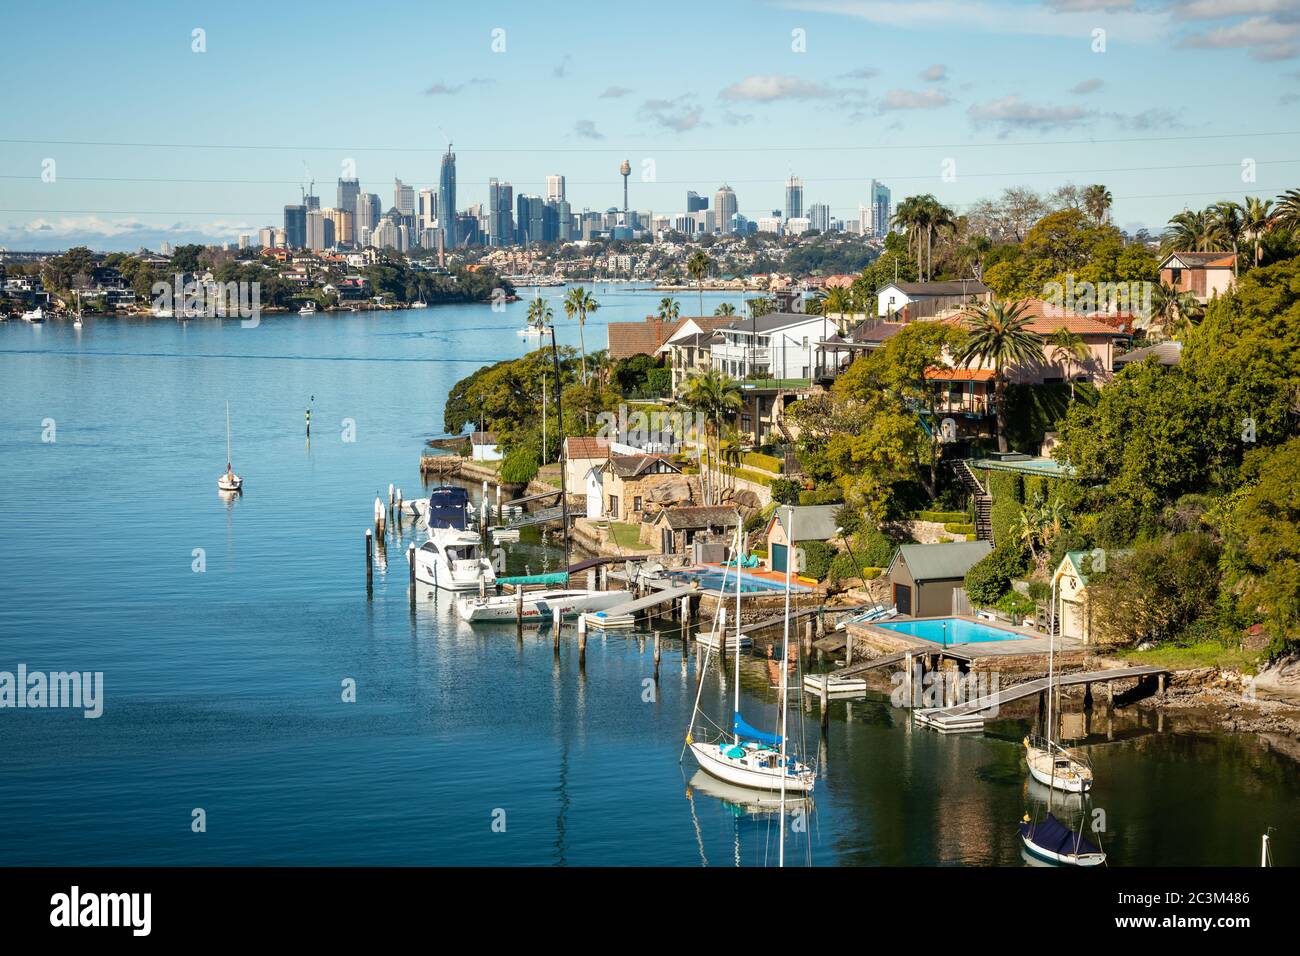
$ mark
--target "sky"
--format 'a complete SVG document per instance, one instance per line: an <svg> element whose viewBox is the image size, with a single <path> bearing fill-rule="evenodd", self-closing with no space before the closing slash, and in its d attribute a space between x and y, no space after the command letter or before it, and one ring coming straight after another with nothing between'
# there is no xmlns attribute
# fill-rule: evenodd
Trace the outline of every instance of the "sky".
<svg viewBox="0 0 1300 956"><path fill-rule="evenodd" d="M460 207L486 200L488 177L511 181L516 191L543 193L546 174L563 173L574 211L621 206L620 162L631 161L630 205L659 214L682 212L688 188L710 197L723 181L735 188L741 213L754 218L782 207L785 178L801 177L806 203L827 202L836 218L855 218L873 177L891 187L894 199L928 191L958 211L1014 185L1049 190L1067 182L1107 184L1120 227L1158 229L1178 210L1245 195L1271 196L1300 184L1300 0L719 0L642 4L330 2L44 2L0 11L6 36L29 39L5 44L8 108L0 130L0 248L49 249L84 243L100 250L229 240L274 223L312 178L324 206L334 205L336 179L349 168L389 207L394 176L417 188L436 186L440 153L454 143Z"/></svg>

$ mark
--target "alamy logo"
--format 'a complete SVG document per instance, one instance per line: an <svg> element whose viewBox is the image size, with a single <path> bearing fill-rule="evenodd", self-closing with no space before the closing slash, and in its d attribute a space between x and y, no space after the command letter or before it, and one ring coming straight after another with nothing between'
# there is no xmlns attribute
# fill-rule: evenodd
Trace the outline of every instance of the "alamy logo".
<svg viewBox="0 0 1300 956"><path fill-rule="evenodd" d="M151 931L151 893L82 893L77 885L73 885L68 893L56 893L51 898L50 925L56 927L131 927L134 936L148 936Z"/></svg>
<svg viewBox="0 0 1300 956"><path fill-rule="evenodd" d="M246 320L245 327L255 327L260 320L260 282L212 282L185 281L184 275L177 273L172 283L160 281L151 286L155 314L167 311L178 317L240 318Z"/></svg>
<svg viewBox="0 0 1300 956"><path fill-rule="evenodd" d="M83 709L85 718L91 719L100 717L103 710L103 672L54 672L28 671L26 664L20 662L16 672L0 671L0 708L40 709L58 708Z"/></svg>
<svg viewBox="0 0 1300 956"><path fill-rule="evenodd" d="M686 444L698 444L705 439L707 423L702 413L652 411L648 414L641 411L629 412L626 405L620 404L617 412L602 412L597 418L597 437L650 452L676 453Z"/></svg>
<svg viewBox="0 0 1300 956"><path fill-rule="evenodd" d="M1144 317L1151 316L1154 284L1148 281L1103 282L1095 283L1088 281L1076 282L1073 273L1068 273L1064 283L1054 281L1044 284L1042 298L1048 304L1047 315L1058 315L1066 311L1083 313L1106 312L1132 313Z"/></svg>

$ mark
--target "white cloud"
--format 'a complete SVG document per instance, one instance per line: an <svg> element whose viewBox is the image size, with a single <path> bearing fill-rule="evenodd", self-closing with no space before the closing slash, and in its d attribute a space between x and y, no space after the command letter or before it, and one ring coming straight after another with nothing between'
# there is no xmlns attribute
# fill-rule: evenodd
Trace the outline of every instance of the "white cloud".
<svg viewBox="0 0 1300 956"><path fill-rule="evenodd" d="M1184 19L1221 19L1239 16L1296 12L1300 5L1294 0L1175 0L1172 7L1177 16Z"/></svg>
<svg viewBox="0 0 1300 956"><path fill-rule="evenodd" d="M976 126L992 125L1006 132L1013 130L1027 130L1044 131L1071 127L1080 124L1095 114L1079 106L1057 106L1036 104L1025 101L1017 95L1010 96L971 106L967 114Z"/></svg>
<svg viewBox="0 0 1300 956"><path fill-rule="evenodd" d="M934 64L921 72L920 78L927 82L935 82L947 80L947 67L943 64Z"/></svg>
<svg viewBox="0 0 1300 956"><path fill-rule="evenodd" d="M1094 92L1103 85L1103 81L1098 78L1091 78L1082 81L1071 88L1070 92L1076 95L1085 95Z"/></svg>
<svg viewBox="0 0 1300 956"><path fill-rule="evenodd" d="M675 132L684 132L701 126L703 117L702 110L696 105L691 96L689 94L673 99L654 99L645 101L638 110L639 118Z"/></svg>
<svg viewBox="0 0 1300 956"><path fill-rule="evenodd" d="M832 95L831 91L822 85L791 76L780 74L750 75L726 88L719 95L723 100L738 101L770 102L781 100L801 100L823 98Z"/></svg>
<svg viewBox="0 0 1300 956"><path fill-rule="evenodd" d="M951 100L947 93L937 89L918 91L895 89L888 92L879 105L881 111L941 108L949 104Z"/></svg>
<svg viewBox="0 0 1300 956"><path fill-rule="evenodd" d="M575 122L573 131L576 136L583 139L598 140L604 139L604 135L598 131L593 121L588 119L583 119Z"/></svg>
<svg viewBox="0 0 1300 956"><path fill-rule="evenodd" d="M633 91L629 88L617 86L610 86L605 89L605 91L600 94L600 98L622 98Z"/></svg>

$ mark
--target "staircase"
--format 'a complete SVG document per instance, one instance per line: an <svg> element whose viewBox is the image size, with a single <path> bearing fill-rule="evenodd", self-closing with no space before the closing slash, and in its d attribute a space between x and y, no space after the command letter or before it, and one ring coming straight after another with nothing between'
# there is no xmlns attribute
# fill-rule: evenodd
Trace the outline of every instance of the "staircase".
<svg viewBox="0 0 1300 956"><path fill-rule="evenodd" d="M972 496L975 503L975 520L976 536L978 540L986 540L993 544L991 517L992 498L985 490L965 460L957 460L954 465L959 479L964 487Z"/></svg>

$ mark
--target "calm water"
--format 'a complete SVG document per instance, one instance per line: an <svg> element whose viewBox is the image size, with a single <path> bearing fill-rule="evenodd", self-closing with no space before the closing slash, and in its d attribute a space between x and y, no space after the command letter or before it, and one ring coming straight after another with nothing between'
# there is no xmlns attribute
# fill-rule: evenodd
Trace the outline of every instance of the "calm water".
<svg viewBox="0 0 1300 956"><path fill-rule="evenodd" d="M398 863L758 865L775 858L774 819L689 785L695 766L678 761L695 691L696 663L668 641L656 700L643 700L653 652L643 634L593 639L583 677L570 632L555 659L549 637L532 633L518 646L511 629L474 631L455 621L446 598L423 597L413 618L398 543L391 544L392 573L377 572L373 600L366 600L362 536L375 494L394 481L413 497L422 440L439 432L447 388L481 364L522 353L523 302L501 314L476 305L378 314L266 318L257 330L208 321L89 321L80 333L65 324L0 323L0 441L7 483L0 509L0 669L104 671L105 714L89 721L78 711L0 710L0 859L10 864ZM791 836L790 860L829 864L1021 864L1015 825L1028 800L1016 746L1028 722L1002 720L988 737L946 738L917 730L881 696L833 707L828 743L817 749L815 708L805 720L824 769L806 836ZM1260 831L1274 825L1277 861L1300 860L1300 769L1253 738L1172 733L1120 725L1115 742L1093 748L1108 831L1103 841L1115 864L1253 864ZM604 346L604 321L642 317L660 296L596 289L603 306L587 332L588 349ZM246 479L246 494L228 507L214 489L224 462L224 402L232 403L236 468ZM765 666L750 662L742 682L747 720L766 727L775 714ZM534 540L512 550L512 565L537 570L558 559ZM710 675L703 693L708 714L721 721L732 693ZM207 833L191 833L191 810L206 810ZM303 441L303 410L313 406L313 442ZM356 680L357 703L340 701L344 679ZM559 319L560 340L577 344L576 327ZM42 442L44 420L54 420L56 442ZM193 572L194 549L204 549L206 571ZM355 422L355 442L342 441L344 419ZM506 832L492 832L496 810L504 810Z"/></svg>

